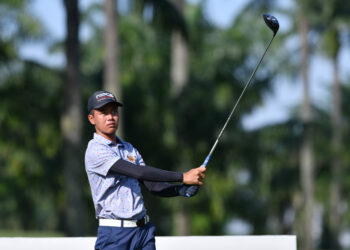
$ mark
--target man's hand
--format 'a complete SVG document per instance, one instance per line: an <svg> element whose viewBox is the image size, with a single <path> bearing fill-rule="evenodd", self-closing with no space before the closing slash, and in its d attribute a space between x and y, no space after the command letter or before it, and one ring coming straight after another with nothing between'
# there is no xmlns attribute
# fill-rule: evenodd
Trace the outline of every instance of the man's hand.
<svg viewBox="0 0 350 250"><path fill-rule="evenodd" d="M199 189L199 186L195 185L191 185L181 184L183 185L179 186L178 192L180 196L191 197L195 196L197 193Z"/></svg>
<svg viewBox="0 0 350 250"><path fill-rule="evenodd" d="M183 173L183 183L189 185L200 185L200 186L204 183L202 182L205 177L205 174L206 168L202 166L197 168L192 169L187 172Z"/></svg>

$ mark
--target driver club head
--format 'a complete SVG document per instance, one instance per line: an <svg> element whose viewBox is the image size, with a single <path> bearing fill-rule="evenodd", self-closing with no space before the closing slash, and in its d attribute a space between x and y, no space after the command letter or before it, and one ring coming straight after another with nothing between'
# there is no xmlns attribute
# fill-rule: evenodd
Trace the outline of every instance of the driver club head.
<svg viewBox="0 0 350 250"><path fill-rule="evenodd" d="M263 17L265 22L269 28L273 31L274 35L276 34L279 28L279 23L277 19L273 16L268 14L263 14Z"/></svg>

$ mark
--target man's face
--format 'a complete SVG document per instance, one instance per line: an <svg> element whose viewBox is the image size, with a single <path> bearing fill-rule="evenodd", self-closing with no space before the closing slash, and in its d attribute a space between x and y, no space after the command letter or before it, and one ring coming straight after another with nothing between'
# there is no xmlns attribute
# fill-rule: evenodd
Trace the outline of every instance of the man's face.
<svg viewBox="0 0 350 250"><path fill-rule="evenodd" d="M105 135L109 137L114 137L116 131L118 127L119 116L118 111L118 105L117 107L115 103L110 103L98 109L93 110L92 112L93 113L88 115L88 118L91 124L95 125L96 132L101 135Z"/></svg>

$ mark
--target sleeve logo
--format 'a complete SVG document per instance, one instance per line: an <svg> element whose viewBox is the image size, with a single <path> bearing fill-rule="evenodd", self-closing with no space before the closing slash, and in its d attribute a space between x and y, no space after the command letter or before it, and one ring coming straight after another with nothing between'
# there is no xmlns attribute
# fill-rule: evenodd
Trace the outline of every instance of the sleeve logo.
<svg viewBox="0 0 350 250"><path fill-rule="evenodd" d="M135 162L135 158L131 155L129 155L131 154L127 155L128 160L132 162Z"/></svg>

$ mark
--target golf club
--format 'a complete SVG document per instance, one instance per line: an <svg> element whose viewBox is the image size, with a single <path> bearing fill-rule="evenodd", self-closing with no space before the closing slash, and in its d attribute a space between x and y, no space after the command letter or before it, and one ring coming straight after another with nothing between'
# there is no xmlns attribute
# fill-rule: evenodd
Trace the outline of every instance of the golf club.
<svg viewBox="0 0 350 250"><path fill-rule="evenodd" d="M206 158L202 165L202 166L206 167L210 159L210 158L216 147L220 138L221 137L235 110L243 95L250 84L255 74L263 59L273 40L279 28L279 23L277 19L273 16L268 14L263 14L263 18L268 27L273 31L273 35L266 48L264 52L254 70L244 88L238 99L235 104L229 116L219 134L215 142ZM192 196L187 191L186 196L188 197ZM195 186L192 188L199 188L199 186Z"/></svg>

